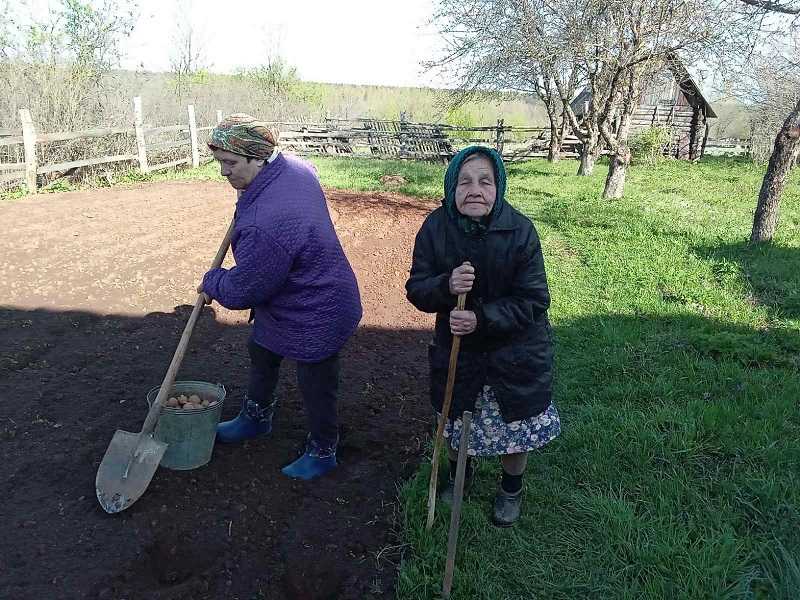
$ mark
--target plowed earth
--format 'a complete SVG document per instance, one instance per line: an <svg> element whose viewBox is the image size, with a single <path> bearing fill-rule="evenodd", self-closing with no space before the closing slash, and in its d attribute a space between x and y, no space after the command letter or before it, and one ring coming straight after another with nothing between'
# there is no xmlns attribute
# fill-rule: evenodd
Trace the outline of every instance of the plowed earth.
<svg viewBox="0 0 800 600"><path fill-rule="evenodd" d="M405 302L403 289L415 233L433 204L392 194L327 193L336 229L359 280L365 315L358 331L343 352L340 409L342 429L339 470L313 484L285 479L279 469L293 459L305 436L305 418L291 362L284 363L275 428L271 437L237 446L217 446L210 464L190 472L159 469L145 495L127 511L109 516L97 504L94 487L96 469L115 430L139 431L146 411L145 393L161 382L196 297L194 289L212 259L233 212L234 195L224 183L174 182L31 197L0 206L0 523L0 596L11 599L99 598L103 599L294 598L392 598L399 543L391 530L397 507L396 487L418 465L429 426L425 349L432 321ZM178 378L223 383L228 391L223 418L235 416L247 384L247 315L212 305L202 313Z"/></svg>

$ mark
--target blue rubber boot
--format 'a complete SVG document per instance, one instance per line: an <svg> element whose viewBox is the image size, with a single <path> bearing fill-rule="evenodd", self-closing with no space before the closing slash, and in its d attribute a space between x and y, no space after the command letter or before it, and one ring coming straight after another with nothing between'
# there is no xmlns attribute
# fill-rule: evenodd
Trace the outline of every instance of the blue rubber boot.
<svg viewBox="0 0 800 600"><path fill-rule="evenodd" d="M217 428L216 441L223 443L235 443L269 434L272 429L272 419L274 411L274 404L265 408L260 407L257 403L245 398L239 415L235 418L218 424Z"/></svg>
<svg viewBox="0 0 800 600"><path fill-rule="evenodd" d="M282 473L293 479L311 480L321 476L332 470L337 466L335 445L331 448L321 448L314 440L309 437L307 441L304 453L296 460L282 469Z"/></svg>

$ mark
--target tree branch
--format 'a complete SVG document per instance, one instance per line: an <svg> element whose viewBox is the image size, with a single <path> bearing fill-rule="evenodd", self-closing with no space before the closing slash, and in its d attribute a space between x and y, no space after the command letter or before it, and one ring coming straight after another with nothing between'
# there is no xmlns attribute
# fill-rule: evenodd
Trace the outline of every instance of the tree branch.
<svg viewBox="0 0 800 600"><path fill-rule="evenodd" d="M744 4L763 10L767 12L772 12L790 15L800 15L800 6L795 6L769 0L739 0Z"/></svg>

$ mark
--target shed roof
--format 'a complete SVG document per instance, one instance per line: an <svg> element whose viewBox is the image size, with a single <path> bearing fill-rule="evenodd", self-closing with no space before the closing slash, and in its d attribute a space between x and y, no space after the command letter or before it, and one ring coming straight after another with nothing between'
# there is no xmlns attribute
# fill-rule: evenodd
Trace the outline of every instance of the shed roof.
<svg viewBox="0 0 800 600"><path fill-rule="evenodd" d="M699 99L703 104L706 110L707 118L718 118L710 102L706 99L698 85L697 85L682 61L678 57L674 55L667 60L667 66L670 70L683 91ZM591 98L591 92L588 86L583 88L570 104L577 117L581 117L583 113L584 103Z"/></svg>

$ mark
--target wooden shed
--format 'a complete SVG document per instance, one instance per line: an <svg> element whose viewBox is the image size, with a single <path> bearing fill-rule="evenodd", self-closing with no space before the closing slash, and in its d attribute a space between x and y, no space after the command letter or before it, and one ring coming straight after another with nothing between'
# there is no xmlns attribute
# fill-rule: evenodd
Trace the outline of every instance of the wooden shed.
<svg viewBox="0 0 800 600"><path fill-rule="evenodd" d="M665 149L665 153L676 158L693 160L701 157L704 152L709 130L708 119L716 118L715 112L681 61L675 57L668 61L663 70L652 77L640 96L638 105L634 113L631 126L631 134L656 126L667 127L672 133L669 146ZM587 87L570 103L579 120L588 108L588 102L592 94Z"/></svg>

